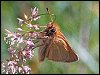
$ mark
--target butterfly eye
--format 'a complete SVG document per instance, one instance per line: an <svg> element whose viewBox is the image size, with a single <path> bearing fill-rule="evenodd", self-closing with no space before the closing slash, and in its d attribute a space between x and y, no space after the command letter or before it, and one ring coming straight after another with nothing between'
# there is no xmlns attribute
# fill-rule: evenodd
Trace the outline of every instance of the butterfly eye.
<svg viewBox="0 0 100 75"><path fill-rule="evenodd" d="M46 32L46 36L52 36L56 30L55 28L51 28L53 29L48 29Z"/></svg>
<svg viewBox="0 0 100 75"><path fill-rule="evenodd" d="M49 31L54 32L56 31L55 28L53 28Z"/></svg>

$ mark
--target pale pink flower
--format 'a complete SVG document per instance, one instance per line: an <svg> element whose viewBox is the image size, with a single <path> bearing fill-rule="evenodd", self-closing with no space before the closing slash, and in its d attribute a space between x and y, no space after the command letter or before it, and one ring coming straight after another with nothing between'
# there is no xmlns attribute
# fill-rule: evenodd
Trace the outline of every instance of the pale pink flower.
<svg viewBox="0 0 100 75"><path fill-rule="evenodd" d="M21 26L24 22L25 21L19 18L17 18L19 22L20 25L21 23Z"/></svg>
<svg viewBox="0 0 100 75"><path fill-rule="evenodd" d="M33 20L35 21L39 19L40 17L39 15L38 17L38 12L39 14L38 9L39 8L34 7L36 8L31 8L32 16Z"/></svg>
<svg viewBox="0 0 100 75"><path fill-rule="evenodd" d="M23 69L25 74L29 74L31 70L32 69L27 66L23 66Z"/></svg>

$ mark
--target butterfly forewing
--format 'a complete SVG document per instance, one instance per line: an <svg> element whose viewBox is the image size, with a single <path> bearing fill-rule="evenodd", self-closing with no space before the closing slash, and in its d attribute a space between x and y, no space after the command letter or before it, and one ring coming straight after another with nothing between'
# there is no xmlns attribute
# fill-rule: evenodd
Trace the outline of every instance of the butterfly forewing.
<svg viewBox="0 0 100 75"><path fill-rule="evenodd" d="M69 45L68 43L69 42L65 40L65 38L61 32L60 31L59 35L55 36L52 40L50 45L48 47L46 51L46 57L51 60L65 62L71 62L79 60L78 59L78 57Z"/></svg>

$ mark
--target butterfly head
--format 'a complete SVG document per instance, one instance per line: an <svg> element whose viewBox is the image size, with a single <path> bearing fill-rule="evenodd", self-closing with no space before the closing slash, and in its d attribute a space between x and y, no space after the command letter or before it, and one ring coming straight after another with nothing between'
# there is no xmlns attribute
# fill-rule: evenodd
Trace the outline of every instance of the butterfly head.
<svg viewBox="0 0 100 75"><path fill-rule="evenodd" d="M47 25L47 27L44 32L45 32L45 35L48 36L53 36L56 31L56 28L52 25L54 24L50 23Z"/></svg>

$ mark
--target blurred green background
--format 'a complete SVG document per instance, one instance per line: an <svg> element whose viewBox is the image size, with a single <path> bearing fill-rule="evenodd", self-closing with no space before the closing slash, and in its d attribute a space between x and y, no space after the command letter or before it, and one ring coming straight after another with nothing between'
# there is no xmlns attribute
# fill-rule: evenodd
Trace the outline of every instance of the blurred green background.
<svg viewBox="0 0 100 75"><path fill-rule="evenodd" d="M61 31L66 37L74 50L78 55L80 60L78 62L68 63L54 62L46 59L45 61L40 63L38 60L37 49L35 51L35 55L33 58L33 60L28 62L28 63L32 69L32 73L39 74L99 74L99 1L8 1L2 1L1 4L1 60L3 60L9 58L9 55L7 51L7 46L3 38L5 36L5 32L4 29L7 29L11 31L16 31L16 28L19 27L18 21L17 18L24 18L24 13L27 15L31 15L31 10L29 10L33 7L35 7L39 8L39 12L41 13L45 13L46 12L46 8L48 7L52 13L56 15L56 22L59 26L61 30ZM49 22L49 20L44 17L41 19L40 19L38 23L43 24L45 24Z"/></svg>

